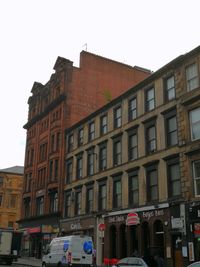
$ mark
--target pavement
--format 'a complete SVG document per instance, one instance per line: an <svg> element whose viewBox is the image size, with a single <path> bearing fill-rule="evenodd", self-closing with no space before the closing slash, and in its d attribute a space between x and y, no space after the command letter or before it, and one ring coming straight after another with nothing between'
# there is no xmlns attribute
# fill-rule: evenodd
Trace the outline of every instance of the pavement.
<svg viewBox="0 0 200 267"><path fill-rule="evenodd" d="M29 267L29 266L36 267L42 267L42 263L41 259L37 259L33 257L20 257L22 258L18 258L16 262L12 262L17 265L21 265Z"/></svg>

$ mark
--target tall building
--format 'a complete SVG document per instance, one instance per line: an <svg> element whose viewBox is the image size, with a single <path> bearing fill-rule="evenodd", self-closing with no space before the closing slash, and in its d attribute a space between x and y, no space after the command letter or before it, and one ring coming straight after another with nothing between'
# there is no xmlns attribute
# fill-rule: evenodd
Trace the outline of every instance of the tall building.
<svg viewBox="0 0 200 267"><path fill-rule="evenodd" d="M23 184L23 179L24 167L20 166L14 166L9 168L3 169L0 170L0 228L16 230L18 229L18 225L16 221L20 220L21 214L21 200Z"/></svg>
<svg viewBox="0 0 200 267"><path fill-rule="evenodd" d="M72 126L66 128L65 163L65 173L62 218L60 222L60 228L64 235L75 233L91 234L95 242L97 253L97 264L101 266L103 258L122 258L130 255L136 250L141 255L148 253L161 253L168 267L185 267L194 260L200 260L200 100L200 46L188 53L178 57L161 68L150 76L91 114Z"/></svg>
<svg viewBox="0 0 200 267"><path fill-rule="evenodd" d="M150 75L150 71L136 66L132 67L82 50L80 57L80 67L74 67L72 62L64 58L58 57L54 67L55 73L51 75L50 80L44 85L35 81L32 90L32 95L28 101L29 106L28 121L24 126L27 131L26 153L25 158L24 184L22 200L22 216L20 221L20 225L24 232L24 236L23 249L31 256L41 257L41 252L50 238L58 234L60 227L59 223L63 208L63 193L65 169L64 159L65 153L65 137L64 132L66 128L70 127L77 122L112 100L136 84Z"/></svg>

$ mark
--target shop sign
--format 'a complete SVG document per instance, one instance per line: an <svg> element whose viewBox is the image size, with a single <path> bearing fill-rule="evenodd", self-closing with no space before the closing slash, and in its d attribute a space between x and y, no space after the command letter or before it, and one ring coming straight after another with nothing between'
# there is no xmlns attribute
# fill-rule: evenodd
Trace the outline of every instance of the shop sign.
<svg viewBox="0 0 200 267"><path fill-rule="evenodd" d="M162 209L160 210L155 210L144 212L142 212L141 217L142 215L143 219L145 219L149 220L153 217L163 216L164 214L164 210Z"/></svg>
<svg viewBox="0 0 200 267"><path fill-rule="evenodd" d="M140 224L140 219L137 213L130 213L127 215L126 224L126 225L131 226L132 225L136 225Z"/></svg>
<svg viewBox="0 0 200 267"><path fill-rule="evenodd" d="M104 223L100 223L98 226L99 231L105 231L105 224Z"/></svg>
<svg viewBox="0 0 200 267"><path fill-rule="evenodd" d="M124 222L125 220L124 216L119 215L121 216L112 216L108 218L108 222L111 223Z"/></svg>
<svg viewBox="0 0 200 267"><path fill-rule="evenodd" d="M73 230L78 230L82 229L82 227L80 223L80 222L76 223L71 223L70 225L70 229Z"/></svg>
<svg viewBox="0 0 200 267"><path fill-rule="evenodd" d="M42 233L51 233L52 231L52 226L50 225L42 225Z"/></svg>
<svg viewBox="0 0 200 267"><path fill-rule="evenodd" d="M27 233L31 234L34 233L40 233L41 232L40 229L40 225L39 227L29 228L27 228Z"/></svg>
<svg viewBox="0 0 200 267"><path fill-rule="evenodd" d="M174 218L172 215L171 219L171 223L172 229L179 229L183 227L183 222L181 218Z"/></svg>

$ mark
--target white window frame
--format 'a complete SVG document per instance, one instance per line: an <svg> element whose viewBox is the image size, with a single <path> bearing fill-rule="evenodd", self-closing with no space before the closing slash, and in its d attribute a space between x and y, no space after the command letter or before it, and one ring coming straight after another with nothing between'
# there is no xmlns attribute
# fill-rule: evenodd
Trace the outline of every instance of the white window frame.
<svg viewBox="0 0 200 267"><path fill-rule="evenodd" d="M196 182L198 180L200 180L200 177L196 177L195 163L199 163L200 165L200 160L195 160L197 161L193 161L193 176L194 186L195 196L200 196L200 191L198 195L197 193L197 189Z"/></svg>
<svg viewBox="0 0 200 267"><path fill-rule="evenodd" d="M190 65L186 68L186 77L187 87L187 91L191 91L199 87L199 82L198 67L197 63L194 63ZM194 73L190 74L190 70L194 67Z"/></svg>
<svg viewBox="0 0 200 267"><path fill-rule="evenodd" d="M198 121L194 123L192 123L192 112L197 111L197 109L200 113L200 107L195 109L194 109L189 112L190 126L191 135L191 139L192 141L199 140L200 138L200 136L196 138L193 137L193 125L196 124L200 124L200 119L199 117L199 121Z"/></svg>

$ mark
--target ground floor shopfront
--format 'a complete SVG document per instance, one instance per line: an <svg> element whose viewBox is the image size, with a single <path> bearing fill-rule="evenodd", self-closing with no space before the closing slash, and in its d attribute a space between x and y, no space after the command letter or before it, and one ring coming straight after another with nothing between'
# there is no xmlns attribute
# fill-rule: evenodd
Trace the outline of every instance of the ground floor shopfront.
<svg viewBox="0 0 200 267"><path fill-rule="evenodd" d="M21 251L21 255L23 256L34 257L40 259L46 249L48 244L50 243L53 238L59 235L59 220L58 215L49 215L47 216L43 216L35 218L30 218L26 220L20 221L20 228L23 234L22 238Z"/></svg>
<svg viewBox="0 0 200 267"><path fill-rule="evenodd" d="M186 239L186 230L185 213L186 209L185 204L174 204L171 206L167 203L154 206L147 206L136 209L111 212L104 217L105 228L104 239L104 258L115 258L120 259L129 256L136 252L139 256L145 256L148 254L154 255L159 253L162 256L169 267L180 267L187 266L188 260L188 249ZM138 219L138 224L128 225L127 222L127 218L128 214L133 213L137 213Z"/></svg>

